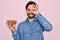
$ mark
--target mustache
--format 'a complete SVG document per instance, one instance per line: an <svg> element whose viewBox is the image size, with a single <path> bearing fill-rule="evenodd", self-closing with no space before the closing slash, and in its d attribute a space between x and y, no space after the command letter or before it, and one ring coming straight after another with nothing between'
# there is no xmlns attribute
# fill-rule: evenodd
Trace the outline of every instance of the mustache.
<svg viewBox="0 0 60 40"><path fill-rule="evenodd" d="M33 13L26 13L29 15L36 15Z"/></svg>

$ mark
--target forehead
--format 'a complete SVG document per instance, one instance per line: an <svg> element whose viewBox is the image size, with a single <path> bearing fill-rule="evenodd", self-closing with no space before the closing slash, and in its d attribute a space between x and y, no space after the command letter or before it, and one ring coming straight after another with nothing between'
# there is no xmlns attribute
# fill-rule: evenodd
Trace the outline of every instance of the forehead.
<svg viewBox="0 0 60 40"><path fill-rule="evenodd" d="M30 5L26 8L29 9L35 9L34 5L35 6L36 5L31 4L33 5Z"/></svg>

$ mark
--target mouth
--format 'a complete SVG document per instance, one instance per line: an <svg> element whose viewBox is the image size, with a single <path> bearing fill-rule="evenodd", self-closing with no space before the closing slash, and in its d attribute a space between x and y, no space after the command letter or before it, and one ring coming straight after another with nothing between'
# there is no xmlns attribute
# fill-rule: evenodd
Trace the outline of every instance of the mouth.
<svg viewBox="0 0 60 40"><path fill-rule="evenodd" d="M28 16L32 17L35 16L31 14Z"/></svg>
<svg viewBox="0 0 60 40"><path fill-rule="evenodd" d="M35 18L35 14L31 13L26 14L29 16L27 17L31 19Z"/></svg>

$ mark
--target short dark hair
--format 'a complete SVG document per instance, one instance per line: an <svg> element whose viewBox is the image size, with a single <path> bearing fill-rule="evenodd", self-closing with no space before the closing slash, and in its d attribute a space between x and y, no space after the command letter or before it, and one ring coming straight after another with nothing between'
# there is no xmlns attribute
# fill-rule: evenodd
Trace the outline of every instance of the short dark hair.
<svg viewBox="0 0 60 40"><path fill-rule="evenodd" d="M25 8L27 9L28 6L34 4L36 7L36 3L32 1L30 1L26 4Z"/></svg>

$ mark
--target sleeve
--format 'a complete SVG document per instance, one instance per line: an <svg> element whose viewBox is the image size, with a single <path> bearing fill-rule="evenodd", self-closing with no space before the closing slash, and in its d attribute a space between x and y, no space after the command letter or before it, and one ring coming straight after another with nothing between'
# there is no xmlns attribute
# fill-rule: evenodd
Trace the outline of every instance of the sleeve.
<svg viewBox="0 0 60 40"><path fill-rule="evenodd" d="M38 19L41 26L42 26L42 30L44 31L48 31L48 32L52 30L52 24L49 22L48 21L46 18L39 13L37 16L37 20Z"/></svg>
<svg viewBox="0 0 60 40"><path fill-rule="evenodd" d="M15 40L22 40L22 35L23 37L22 32L22 28L20 24L18 26L17 32L14 34L13 32L12 35L14 39Z"/></svg>

